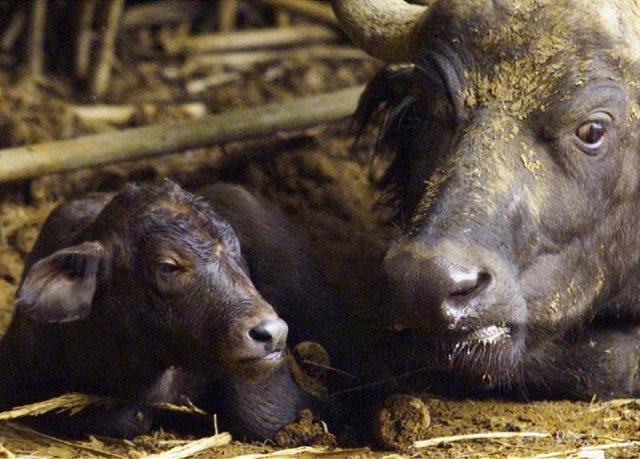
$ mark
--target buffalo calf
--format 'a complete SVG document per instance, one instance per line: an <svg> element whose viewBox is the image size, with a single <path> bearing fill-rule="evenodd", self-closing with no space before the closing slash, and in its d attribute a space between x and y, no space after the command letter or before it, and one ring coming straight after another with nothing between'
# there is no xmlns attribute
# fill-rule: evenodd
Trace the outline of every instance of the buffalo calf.
<svg viewBox="0 0 640 459"><path fill-rule="evenodd" d="M149 430L153 420L152 403L183 403L186 397L221 416L221 422L236 434L258 439L267 439L314 401L293 382L285 357L288 327L259 290L269 293L288 314L309 304L317 309L308 313L315 318L331 300L320 277L313 267L301 241L279 215L267 208L240 187L220 184L203 190L209 200L189 193L167 180L159 185L129 185L119 194L94 194L59 206L48 218L29 258L15 299L16 309L11 325L0 343L0 406L5 407L36 401L68 391L78 391L120 398L127 403L119 408L86 410L74 416L62 416L44 422L70 435L89 433L131 437ZM213 209L209 202L223 208L226 218ZM240 241L245 239L247 259ZM228 221L235 220L237 231Z"/></svg>

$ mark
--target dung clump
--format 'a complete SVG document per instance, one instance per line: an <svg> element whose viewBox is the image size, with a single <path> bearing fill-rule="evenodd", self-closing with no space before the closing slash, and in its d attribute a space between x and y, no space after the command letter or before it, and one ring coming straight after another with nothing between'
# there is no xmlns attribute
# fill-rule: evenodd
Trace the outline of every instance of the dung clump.
<svg viewBox="0 0 640 459"><path fill-rule="evenodd" d="M300 411L299 420L293 423L288 424L279 432L275 436L274 441L277 446L284 448L293 448L301 446L336 446L337 443L335 435L329 432L326 426L322 421L315 419L311 411L307 409Z"/></svg>
<svg viewBox="0 0 640 459"><path fill-rule="evenodd" d="M311 341L305 341L296 345L289 356L289 366L296 383L304 390L317 396L322 396L328 394L328 390L326 380L326 371L331 365L330 357L326 350L319 344Z"/></svg>
<svg viewBox="0 0 640 459"><path fill-rule="evenodd" d="M410 448L415 441L424 437L430 425L430 414L424 402L419 398L403 394L397 394L389 397L375 415L373 422L373 435L380 445L393 450L404 450Z"/></svg>

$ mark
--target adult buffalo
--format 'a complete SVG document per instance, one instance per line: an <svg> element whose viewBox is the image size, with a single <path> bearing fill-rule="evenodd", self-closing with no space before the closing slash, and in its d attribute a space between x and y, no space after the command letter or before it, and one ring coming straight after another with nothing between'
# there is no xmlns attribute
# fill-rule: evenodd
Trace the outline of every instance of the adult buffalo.
<svg viewBox="0 0 640 459"><path fill-rule="evenodd" d="M389 63L369 84L359 104L360 121L380 127L378 149L394 156L383 182L395 199L404 234L388 249L383 266L386 287L382 309L396 332L387 347L405 367L431 369L420 382L471 391L488 389L540 396L582 398L632 396L640 393L639 371L640 199L639 61L640 43L640 2L629 0L435 0L422 7L399 1L335 0L332 5L346 33L369 53Z"/></svg>

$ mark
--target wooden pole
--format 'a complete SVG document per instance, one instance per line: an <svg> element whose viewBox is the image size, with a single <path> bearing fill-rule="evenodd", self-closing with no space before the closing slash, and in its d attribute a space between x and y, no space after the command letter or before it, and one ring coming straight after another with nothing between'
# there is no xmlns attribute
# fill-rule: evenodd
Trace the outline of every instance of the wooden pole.
<svg viewBox="0 0 640 459"><path fill-rule="evenodd" d="M125 30L170 24L178 24L185 21L190 21L200 13L204 2L197 0L155 0L157 1L142 3L136 3L126 6L122 16L120 27Z"/></svg>
<svg viewBox="0 0 640 459"><path fill-rule="evenodd" d="M187 60L183 68L186 72L190 72L200 67L209 67L219 65L225 65L242 69L247 69L256 64L274 61L297 60L330 60L334 61L357 60L375 60L360 49L350 46L312 45L300 48L273 50L265 50L221 53L197 54Z"/></svg>
<svg viewBox="0 0 640 459"><path fill-rule="evenodd" d="M76 47L76 53L75 66L76 76L81 79L87 78L89 70L89 66L91 61L91 53L93 42L94 32L92 28L97 5L97 0L83 0L79 6L80 10L79 28L77 36Z"/></svg>
<svg viewBox="0 0 640 459"><path fill-rule="evenodd" d="M229 32L235 29L238 3L237 0L219 0L218 11L219 29L218 27L219 32Z"/></svg>
<svg viewBox="0 0 640 459"><path fill-rule="evenodd" d="M153 157L182 150L270 135L282 130L303 129L329 121L347 117L354 113L363 85L325 94L302 98L282 103L274 103L254 108L233 110L222 114L204 117L197 120L158 124L116 132L89 136L73 139L0 150L0 183L10 182L32 178L41 175L103 165L116 162Z"/></svg>
<svg viewBox="0 0 640 459"><path fill-rule="evenodd" d="M19 4L19 8L15 11L9 23L5 29L0 40L0 48L4 51L8 51L12 49L24 28L26 20L26 13L23 6Z"/></svg>
<svg viewBox="0 0 640 459"><path fill-rule="evenodd" d="M33 0L30 4L29 19L29 27L27 47L29 70L34 77L41 77L44 69L44 46L46 19L47 0Z"/></svg>
<svg viewBox="0 0 640 459"><path fill-rule="evenodd" d="M298 14L307 18L321 22L327 25L330 25L339 29L339 25L328 2L321 2L306 0L262 0L263 3L275 8L281 9L296 14Z"/></svg>
<svg viewBox="0 0 640 459"><path fill-rule="evenodd" d="M115 42L119 26L120 19L124 5L124 0L106 0L104 7L100 13L104 14L103 23L101 26L105 29L101 32L96 55L96 59L91 70L89 85L89 90L91 94L97 97L102 97L108 88L114 57L114 52Z"/></svg>
<svg viewBox="0 0 640 459"><path fill-rule="evenodd" d="M269 28L247 31L239 31L223 33L186 36L174 42L167 42L166 46L169 53L196 53L237 51L270 48L336 41L341 37L335 30L321 26L309 25L307 26L300 26L276 28Z"/></svg>
<svg viewBox="0 0 640 459"><path fill-rule="evenodd" d="M279 27L287 27L291 25L291 15L289 12L279 8L275 8L275 13L276 25Z"/></svg>

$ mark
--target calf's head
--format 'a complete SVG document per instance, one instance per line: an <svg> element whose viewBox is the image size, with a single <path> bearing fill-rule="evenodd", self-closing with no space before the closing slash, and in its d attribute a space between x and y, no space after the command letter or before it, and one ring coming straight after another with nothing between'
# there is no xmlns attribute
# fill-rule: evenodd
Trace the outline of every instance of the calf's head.
<svg viewBox="0 0 640 459"><path fill-rule="evenodd" d="M394 155L383 183L392 189L405 234L389 248L383 266L387 287L383 306L393 328L403 330L419 347L418 354L435 358L433 363L494 385L514 383L527 361L543 359L552 342L573 328L580 327L613 302L632 314L637 302L640 232L638 106L640 6L634 1L480 0L440 0L424 8L399 1L345 1L334 1L335 10L348 34L369 52L395 64L386 66L370 83L361 100L359 115L364 122L378 120L381 126L378 147Z"/></svg>
<svg viewBox="0 0 640 459"><path fill-rule="evenodd" d="M77 245L60 249L35 263L27 272L17 294L17 311L39 321L54 323L85 321L136 355L156 360L159 365L204 368L210 367L253 375L282 362L288 327L254 288L242 259L238 239L233 229L203 201L167 181L159 185L130 185L108 203L82 235Z"/></svg>

